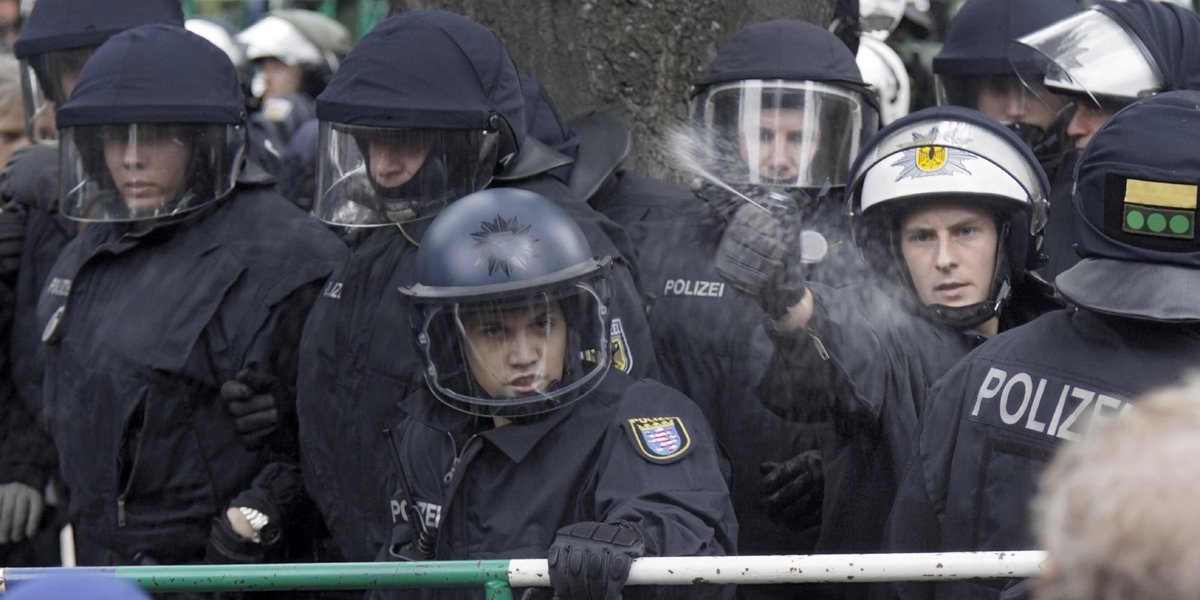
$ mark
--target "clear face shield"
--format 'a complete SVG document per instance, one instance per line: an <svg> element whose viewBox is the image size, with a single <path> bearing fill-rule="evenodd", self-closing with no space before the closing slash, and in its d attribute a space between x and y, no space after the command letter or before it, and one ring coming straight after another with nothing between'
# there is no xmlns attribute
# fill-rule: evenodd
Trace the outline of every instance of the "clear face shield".
<svg viewBox="0 0 1200 600"><path fill-rule="evenodd" d="M65 101L74 89L76 79L87 60L95 50L95 46L77 48L42 53L21 61L22 82L22 96L25 112L26 131L31 140L38 142L57 139L55 124L55 107Z"/></svg>
<svg viewBox="0 0 1200 600"><path fill-rule="evenodd" d="M849 168L863 141L873 133L878 119L876 112L859 93L838 86L816 82L746 80L712 87L696 98L694 106L705 155L701 160L716 177L735 187L746 185L780 188L808 188L820 190L845 185Z"/></svg>
<svg viewBox="0 0 1200 600"><path fill-rule="evenodd" d="M451 302L423 307L421 314L423 328L417 339L426 360L426 378L436 396L455 409L475 415L514 417L542 413L570 404L595 388L610 365L607 277L601 275L549 291L484 301Z"/></svg>
<svg viewBox="0 0 1200 600"><path fill-rule="evenodd" d="M1102 7L1095 7L1017 39L1009 45L1009 58L1030 89L1036 89L1036 79L1040 74L1043 87L1060 92L1088 97L1097 107L1111 105L1115 102L1124 104L1159 91L1163 88L1163 79L1150 55L1140 40ZM1034 68L1021 68L1031 63Z"/></svg>
<svg viewBox="0 0 1200 600"><path fill-rule="evenodd" d="M62 139L61 188L63 192L62 213L70 219L88 222L125 222L150 220L182 215L208 205L225 196L233 189L242 163L245 144L245 130L238 124L138 123L72 127L61 130Z"/></svg>
<svg viewBox="0 0 1200 600"><path fill-rule="evenodd" d="M499 133L480 129L404 129L346 125L322 121L320 126L317 192L313 212L320 220L333 225L352 227L373 227L410 222L433 217L446 205L464 195L483 189L491 182L497 163Z"/></svg>

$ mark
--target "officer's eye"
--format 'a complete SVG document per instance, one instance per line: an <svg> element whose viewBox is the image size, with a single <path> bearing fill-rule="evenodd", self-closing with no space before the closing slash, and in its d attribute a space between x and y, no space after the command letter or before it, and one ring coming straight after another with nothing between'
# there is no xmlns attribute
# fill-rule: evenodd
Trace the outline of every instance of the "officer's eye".
<svg viewBox="0 0 1200 600"><path fill-rule="evenodd" d="M787 137L788 143L792 145L800 145L803 141L805 137L803 131L795 131L789 133Z"/></svg>
<svg viewBox="0 0 1200 600"><path fill-rule="evenodd" d="M918 230L909 232L905 239L910 243L915 244L929 243L936 239L936 235L931 230Z"/></svg>
<svg viewBox="0 0 1200 600"><path fill-rule="evenodd" d="M763 143L771 143L775 140L775 135L774 131L766 129L761 129L759 135L759 141Z"/></svg>

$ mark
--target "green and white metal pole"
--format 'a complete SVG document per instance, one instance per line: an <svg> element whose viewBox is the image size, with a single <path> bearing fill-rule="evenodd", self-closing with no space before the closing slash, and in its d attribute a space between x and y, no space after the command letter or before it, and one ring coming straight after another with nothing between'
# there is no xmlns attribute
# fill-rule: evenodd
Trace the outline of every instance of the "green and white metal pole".
<svg viewBox="0 0 1200 600"><path fill-rule="evenodd" d="M152 592L271 591L397 588L483 587L489 600L512 600L512 588L550 586L545 559L498 560L367 563L337 563L50 568L9 568L0 570L0 591L37 579L76 573L100 574L127 579ZM1039 575L1045 556L1041 551L898 554L701 557L659 557L634 560L628 585L763 584L821 582L856 583L890 581L929 581L977 578L1027 578Z"/></svg>

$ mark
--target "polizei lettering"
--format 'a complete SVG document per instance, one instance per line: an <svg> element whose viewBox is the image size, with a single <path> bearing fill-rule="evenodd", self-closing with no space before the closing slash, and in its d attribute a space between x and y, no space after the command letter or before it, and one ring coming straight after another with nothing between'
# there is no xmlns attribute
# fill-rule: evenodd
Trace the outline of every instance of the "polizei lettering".
<svg viewBox="0 0 1200 600"><path fill-rule="evenodd" d="M416 500L415 505L426 527L435 529L440 526L440 522L442 510L442 506L421 500ZM390 503L393 522L400 520L409 521L409 514L407 508L407 501L402 499L401 500L391 499Z"/></svg>
<svg viewBox="0 0 1200 600"><path fill-rule="evenodd" d="M703 281L698 281L679 279L674 279L665 281L664 296L686 296L709 297L715 298L724 296L725 287L725 283L721 282Z"/></svg>
<svg viewBox="0 0 1200 600"><path fill-rule="evenodd" d="M976 393L970 415L972 420L1011 429L1022 429L1030 433L1071 441L1079 441L1085 434L1084 427L1099 419L1111 419L1124 413L1131 405L1128 401L1102 392L1021 372L1009 372L999 368L991 367Z"/></svg>

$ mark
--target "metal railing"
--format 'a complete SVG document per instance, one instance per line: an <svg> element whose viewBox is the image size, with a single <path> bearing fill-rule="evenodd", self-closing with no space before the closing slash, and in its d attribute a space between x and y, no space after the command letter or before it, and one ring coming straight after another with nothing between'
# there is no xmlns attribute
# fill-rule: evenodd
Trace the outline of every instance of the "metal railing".
<svg viewBox="0 0 1200 600"><path fill-rule="evenodd" d="M277 591L396 588L483 587L489 600L512 600L512 588L550 586L545 559L455 561L233 565L43 568L0 568L0 590L6 590L37 579L80 573L92 573L127 579L152 592ZM705 557L660 557L636 559L632 565L628 585L764 584L833 582L858 583L893 581L928 581L981 578L1029 578L1038 576L1046 555L1040 551L976 552Z"/></svg>

